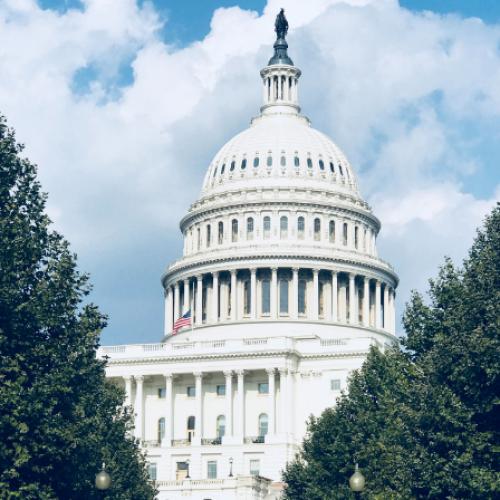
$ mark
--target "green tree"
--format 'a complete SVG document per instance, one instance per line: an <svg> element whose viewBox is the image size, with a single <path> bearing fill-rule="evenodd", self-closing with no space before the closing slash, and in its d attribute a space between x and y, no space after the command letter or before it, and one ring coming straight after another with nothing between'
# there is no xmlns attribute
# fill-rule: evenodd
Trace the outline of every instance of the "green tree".
<svg viewBox="0 0 500 500"><path fill-rule="evenodd" d="M134 439L129 437L132 424L130 415L122 408L123 392L105 380L104 362L96 359L99 335L107 320L94 305L83 303L90 290L88 276L77 271L76 257L70 250L67 241L50 227L50 221L45 212L46 199L36 178L36 167L21 155L23 147L16 142L13 130L8 128L4 117L0 118L0 499L79 499L108 498L128 500L154 498L154 491L147 479L144 460ZM113 480L112 487L106 495L97 492L93 483L103 461Z"/></svg>
<svg viewBox="0 0 500 500"><path fill-rule="evenodd" d="M463 268L458 269L447 259L436 280L431 280L428 306L419 294L414 293L402 319L407 335L402 340L404 351L396 346L383 353L373 348L362 368L351 376L347 394L342 395L334 408L327 409L319 418L311 418L302 451L283 473L287 484L286 499L344 499L353 497L347 484L354 462L359 462L367 479L367 487L362 497L373 499L496 499L500 492L500 481L495 450L498 446L500 347L499 323L500 285L500 209L498 205L487 219L483 230L479 232Z"/></svg>

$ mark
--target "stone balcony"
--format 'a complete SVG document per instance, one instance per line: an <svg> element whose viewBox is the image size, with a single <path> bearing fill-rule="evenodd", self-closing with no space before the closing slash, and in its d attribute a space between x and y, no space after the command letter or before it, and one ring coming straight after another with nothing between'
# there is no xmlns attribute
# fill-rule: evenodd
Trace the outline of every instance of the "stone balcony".
<svg viewBox="0 0 500 500"><path fill-rule="evenodd" d="M283 337L263 337L236 339L179 342L154 343L150 344L135 344L108 346L99 347L97 357L107 356L110 362L128 359L153 358L176 358L239 354L255 355L259 353L289 353L293 352L303 356L310 354L360 354L367 353L371 345L382 347L380 341L370 336L354 338L338 338L322 339L318 337L299 338Z"/></svg>

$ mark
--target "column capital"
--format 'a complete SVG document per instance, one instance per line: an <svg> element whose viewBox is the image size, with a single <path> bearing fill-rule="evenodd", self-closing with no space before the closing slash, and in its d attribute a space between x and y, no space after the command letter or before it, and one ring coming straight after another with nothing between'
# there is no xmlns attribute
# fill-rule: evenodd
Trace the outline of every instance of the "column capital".
<svg viewBox="0 0 500 500"><path fill-rule="evenodd" d="M266 368L266 371L268 375L272 375L274 374L276 369L274 368Z"/></svg>
<svg viewBox="0 0 500 500"><path fill-rule="evenodd" d="M184 285L188 285L190 280L190 278L185 278L183 279Z"/></svg>
<svg viewBox="0 0 500 500"><path fill-rule="evenodd" d="M336 270L331 270L332 276L336 276L338 275L338 271Z"/></svg>
<svg viewBox="0 0 500 500"><path fill-rule="evenodd" d="M171 373L164 373L165 380L166 379L173 379L174 375Z"/></svg>
<svg viewBox="0 0 500 500"><path fill-rule="evenodd" d="M272 272L275 273L277 272L278 268L277 266L272 266L271 269Z"/></svg>
<svg viewBox="0 0 500 500"><path fill-rule="evenodd" d="M255 275L257 271L257 270L256 266L255 268L250 268L250 273L253 275Z"/></svg>
<svg viewBox="0 0 500 500"><path fill-rule="evenodd" d="M236 275L237 271L237 269L231 269L230 272L231 275Z"/></svg>
<svg viewBox="0 0 500 500"><path fill-rule="evenodd" d="M227 378L232 377L233 375L233 371L231 370L227 370L223 371L224 376Z"/></svg>
<svg viewBox="0 0 500 500"><path fill-rule="evenodd" d="M218 277L219 275L219 271L212 271L212 276L214 277Z"/></svg>
<svg viewBox="0 0 500 500"><path fill-rule="evenodd" d="M128 382L130 382L133 378L133 376L131 375L125 375L121 377L124 378L122 379Z"/></svg>
<svg viewBox="0 0 500 500"><path fill-rule="evenodd" d="M242 376L245 375L246 371L243 369L238 369L240 370L236 370L235 372L238 376Z"/></svg>
<svg viewBox="0 0 500 500"><path fill-rule="evenodd" d="M203 372L195 372L192 374L196 377L195 378L199 379L197 378L202 378L203 376Z"/></svg>
<svg viewBox="0 0 500 500"><path fill-rule="evenodd" d="M289 373L289 369L286 367L281 367L279 368L278 369L278 370L281 376L282 375L287 375Z"/></svg>
<svg viewBox="0 0 500 500"><path fill-rule="evenodd" d="M196 275L197 282L198 281L202 281L203 277L203 276L201 273L200 275Z"/></svg>
<svg viewBox="0 0 500 500"><path fill-rule="evenodd" d="M318 275L319 273L319 269L313 268L312 271L314 275Z"/></svg>
<svg viewBox="0 0 500 500"><path fill-rule="evenodd" d="M144 380L145 376L143 375L135 375L134 378L136 382L138 382L142 383Z"/></svg>
<svg viewBox="0 0 500 500"><path fill-rule="evenodd" d="M298 273L300 269L299 267L296 266L292 267L293 274L294 273Z"/></svg>

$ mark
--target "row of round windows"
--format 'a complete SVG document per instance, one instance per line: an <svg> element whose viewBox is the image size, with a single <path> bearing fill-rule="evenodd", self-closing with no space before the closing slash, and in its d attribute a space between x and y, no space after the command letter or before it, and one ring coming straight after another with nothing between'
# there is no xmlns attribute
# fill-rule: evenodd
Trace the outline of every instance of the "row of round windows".
<svg viewBox="0 0 500 500"><path fill-rule="evenodd" d="M335 166L334 162L330 160L327 165L324 160L320 158L317 163L319 170L324 172L328 169L333 174L337 173L341 176L350 179L350 174L348 168L339 164ZM222 176L226 171L226 166L228 165L225 161L221 166L219 173L219 165L214 168L212 173L212 177L215 178L218 173ZM298 155L295 155L293 159L293 164L295 168L300 168L301 163ZM268 155L266 159L266 164L268 168L273 167L273 159L272 155ZM258 155L254 157L253 164L254 169L260 167L260 158ZM306 164L308 169L313 169L313 160L309 155L306 159ZM229 164L228 172L233 172L236 167L236 160L233 159ZM247 158L242 158L239 168L244 171L247 167ZM280 158L279 163L281 167L286 167L287 163L286 157L283 154Z"/></svg>

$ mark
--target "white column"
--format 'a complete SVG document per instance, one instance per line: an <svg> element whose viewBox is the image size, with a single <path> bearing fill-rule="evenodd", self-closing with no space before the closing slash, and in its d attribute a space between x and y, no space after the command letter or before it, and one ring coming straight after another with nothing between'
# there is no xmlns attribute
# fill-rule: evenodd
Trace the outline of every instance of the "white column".
<svg viewBox="0 0 500 500"><path fill-rule="evenodd" d="M332 293L332 308L331 306L332 314L332 321L337 323L338 319L338 275L336 271L332 271L332 281L331 285Z"/></svg>
<svg viewBox="0 0 500 500"><path fill-rule="evenodd" d="M384 285L383 302L383 326L384 330L389 331L390 331L389 320L390 316L389 305L389 292L388 285L386 284Z"/></svg>
<svg viewBox="0 0 500 500"><path fill-rule="evenodd" d="M277 268L272 268L271 285L271 291L270 289L271 297L271 317L272 319L276 319L278 310L277 303Z"/></svg>
<svg viewBox="0 0 500 500"><path fill-rule="evenodd" d="M356 305L355 282L355 276L353 273L349 273L349 324L357 324L356 311Z"/></svg>
<svg viewBox="0 0 500 500"><path fill-rule="evenodd" d="M237 298L236 300L237 294L237 271L235 270L231 270L231 319L232 321L236 321L237 317Z"/></svg>
<svg viewBox="0 0 500 500"><path fill-rule="evenodd" d="M254 319L257 317L257 296L256 273L257 269L252 269L250 270L251 276L250 284L251 290L251 318Z"/></svg>
<svg viewBox="0 0 500 500"><path fill-rule="evenodd" d="M212 291L212 322L214 323L218 322L219 299L219 274L217 271L212 274L213 278Z"/></svg>
<svg viewBox="0 0 500 500"><path fill-rule="evenodd" d="M196 408L195 413L195 435L193 441L193 445L200 445L203 434L203 405L202 382L202 378L203 374L199 372L194 373L195 379L195 394L196 400L195 404Z"/></svg>
<svg viewBox="0 0 500 500"><path fill-rule="evenodd" d="M179 282L176 282L174 286L174 321L178 319L180 316L180 297Z"/></svg>
<svg viewBox="0 0 500 500"><path fill-rule="evenodd" d="M280 397L281 417L280 419L281 423L281 427L278 434L288 434L288 422L291 417L288 413L288 403L287 399L288 395L287 386L287 378L288 370L285 368L279 368L280 380Z"/></svg>
<svg viewBox="0 0 500 500"><path fill-rule="evenodd" d="M202 275L198 275L197 278L196 302L196 325L198 326L202 325L202 297L203 297L202 293L203 283L202 279L203 279Z"/></svg>
<svg viewBox="0 0 500 500"><path fill-rule="evenodd" d="M135 437L142 441L143 439L144 420L143 403L143 386L144 376L140 375L135 376L136 386L136 393L134 409L135 411Z"/></svg>
<svg viewBox="0 0 500 500"><path fill-rule="evenodd" d="M275 378L275 368L270 368L266 370L268 377L269 400L268 417L268 434L274 437L275 431L275 415L276 401Z"/></svg>
<svg viewBox="0 0 500 500"><path fill-rule="evenodd" d="M391 333L395 334L396 332L396 319L395 298L395 291L393 288L391 295Z"/></svg>
<svg viewBox="0 0 500 500"><path fill-rule="evenodd" d="M183 313L184 314L189 310L191 306L190 301L190 294L189 279L184 279L184 292ZM193 314L193 311L190 312Z"/></svg>
<svg viewBox="0 0 500 500"><path fill-rule="evenodd" d="M237 430L237 435L243 440L245 436L245 401L244 384L244 380L245 370L237 370L237 391L239 420L239 424Z"/></svg>
<svg viewBox="0 0 500 500"><path fill-rule="evenodd" d="M298 319L298 282L299 268L293 268L292 289L291 315L292 319Z"/></svg>
<svg viewBox="0 0 500 500"><path fill-rule="evenodd" d="M364 275L364 280L363 285L364 283L363 296L363 315L362 313L363 321L363 325L368 327L370 322L369 317L369 279L365 276Z"/></svg>
<svg viewBox="0 0 500 500"><path fill-rule="evenodd" d="M173 324L173 303L172 290L170 286L165 290L165 313L164 332L164 336L168 335L172 332Z"/></svg>
<svg viewBox="0 0 500 500"><path fill-rule="evenodd" d="M173 377L171 373L165 374L166 384L166 411L165 434L164 441L161 446L171 447L173 436L174 423L173 392Z"/></svg>
<svg viewBox="0 0 500 500"><path fill-rule="evenodd" d="M312 314L311 319L314 320L318 320L318 311L319 307L318 303L319 289L319 283L318 278L319 272L317 269L313 269L313 293L312 310Z"/></svg>
<svg viewBox="0 0 500 500"><path fill-rule="evenodd" d="M375 326L377 329L381 329L381 282L377 280L376 282L375 295Z"/></svg>
<svg viewBox="0 0 500 500"><path fill-rule="evenodd" d="M125 384L125 395L124 406L128 407L131 406L132 402L131 396L132 392L132 376L125 376L123 377Z"/></svg>
<svg viewBox="0 0 500 500"><path fill-rule="evenodd" d="M226 402L226 428L225 437L232 438L233 436L233 398L232 381L233 371L225 371L224 374L225 378Z"/></svg>

